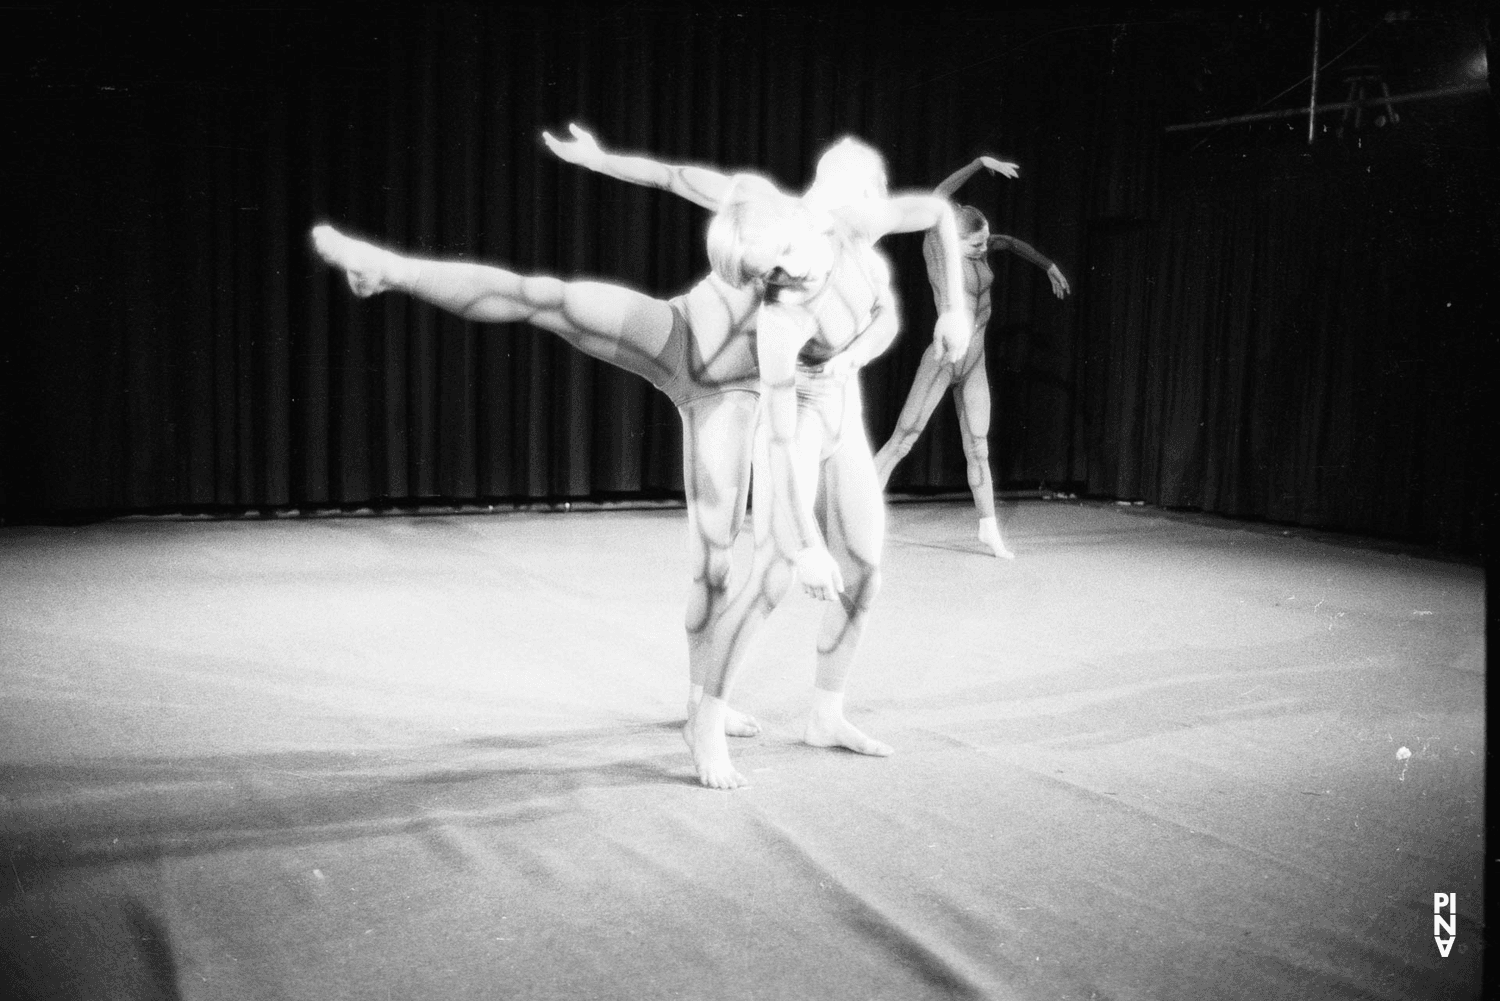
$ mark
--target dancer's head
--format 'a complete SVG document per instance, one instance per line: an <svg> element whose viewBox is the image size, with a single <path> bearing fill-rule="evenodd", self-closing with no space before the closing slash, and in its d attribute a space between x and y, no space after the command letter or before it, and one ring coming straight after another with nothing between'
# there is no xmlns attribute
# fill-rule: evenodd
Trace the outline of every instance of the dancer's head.
<svg viewBox="0 0 1500 1001"><path fill-rule="evenodd" d="M885 164L880 154L870 146L852 137L845 137L829 148L818 161L813 185L807 194L828 209L870 199L884 199L889 192Z"/></svg>
<svg viewBox="0 0 1500 1001"><path fill-rule="evenodd" d="M990 234L987 219L979 209L968 205L957 206L955 218L959 239L963 252L970 257L982 256L986 253Z"/></svg>
<svg viewBox="0 0 1500 1001"><path fill-rule="evenodd" d="M834 262L833 225L831 217L779 191L769 181L754 175L736 175L708 229L707 240L708 255L715 274L735 288L761 282L771 294L784 301L815 294L826 281Z"/></svg>

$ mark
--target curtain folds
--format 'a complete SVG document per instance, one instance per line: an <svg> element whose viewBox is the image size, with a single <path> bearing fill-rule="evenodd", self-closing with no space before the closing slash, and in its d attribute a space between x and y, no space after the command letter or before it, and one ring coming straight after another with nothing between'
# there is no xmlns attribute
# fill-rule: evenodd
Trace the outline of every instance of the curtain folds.
<svg viewBox="0 0 1500 1001"><path fill-rule="evenodd" d="M1088 489L1093 493L1260 519L1473 549L1482 539L1488 478L1487 313L1495 246L1478 163L1422 157L1435 137L1416 132L1371 154L1331 143L1309 153L1276 146L1214 154L1179 152L1171 170L1176 192L1152 225L1094 228L1089 253L1093 291L1106 299L1083 327ZM1482 134L1485 124L1474 108L1430 111L1426 129L1464 125Z"/></svg>
<svg viewBox="0 0 1500 1001"><path fill-rule="evenodd" d="M675 410L650 386L523 325L475 326L395 295L357 301L309 252L308 229L321 220L410 253L502 263L520 272L607 278L667 297L706 272L701 209L555 162L538 137L578 120L615 148L763 172L800 190L825 144L853 132L886 152L895 188L928 188L980 152L1021 161L1019 182L976 176L959 197L1057 261L1076 291L1060 304L1034 266L999 259L987 354L995 406L990 445L998 483L1015 488L1053 487L1477 550L1484 506L1479 358L1494 241L1492 112L1479 101L1427 115L1422 149L1252 148L1228 139L1191 152L1161 141L1173 113L1173 25L1119 24L1073 12L831 14L769 9L513 8L459 5L369 6L357 22L331 11L231 10L164 16L148 29L126 19L33 11L26 59L12 75L9 225L24 253L6 252L22 290L4 346L2 503L7 521L107 512L659 495L681 492L681 431ZM888 240L907 328L899 345L864 373L870 434L877 448L892 428L935 318L917 236ZM955 418L945 403L892 484L895 489L963 489L967 479Z"/></svg>

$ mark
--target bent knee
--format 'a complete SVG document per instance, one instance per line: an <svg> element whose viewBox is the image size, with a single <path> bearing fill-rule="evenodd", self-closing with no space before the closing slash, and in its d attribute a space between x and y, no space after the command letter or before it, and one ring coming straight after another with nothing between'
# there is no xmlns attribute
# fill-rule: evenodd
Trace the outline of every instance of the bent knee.
<svg viewBox="0 0 1500 1001"><path fill-rule="evenodd" d="M522 299L537 309L546 310L554 310L561 309L564 303L566 290L566 283L554 277L546 276L521 278L520 290Z"/></svg>
<svg viewBox="0 0 1500 1001"><path fill-rule="evenodd" d="M727 588L732 566L732 559L731 552L727 549L719 549L715 548L709 550L705 563L703 577L704 585L709 591L721 593Z"/></svg>

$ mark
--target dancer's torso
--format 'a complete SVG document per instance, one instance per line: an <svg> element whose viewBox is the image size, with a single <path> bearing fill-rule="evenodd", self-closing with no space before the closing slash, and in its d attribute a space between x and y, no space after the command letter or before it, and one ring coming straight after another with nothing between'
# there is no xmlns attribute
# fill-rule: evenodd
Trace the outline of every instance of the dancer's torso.
<svg viewBox="0 0 1500 1001"><path fill-rule="evenodd" d="M711 273L686 293L671 300L672 307L683 320L688 333L672 387L663 387L676 402L734 389L757 390L759 381L754 322L762 295L754 284L735 289ZM817 368L852 345L868 330L884 288L890 281L889 269L881 255L866 241L840 235L836 240L835 263L826 285L804 307L815 322L814 332L798 354L800 366Z"/></svg>
<svg viewBox="0 0 1500 1001"><path fill-rule="evenodd" d="M680 318L684 336L673 380L681 392L696 397L733 389L758 390L759 382L754 326L760 297L753 285L735 289L711 273L685 293L671 300L670 304Z"/></svg>
<svg viewBox="0 0 1500 1001"><path fill-rule="evenodd" d="M991 317L993 273L987 255L970 256L965 254L962 259L962 273L965 297L974 320L974 329L966 355L955 367L957 375L962 376L972 369L984 350L986 330ZM924 241L924 253L929 265L929 277L933 290L936 308L940 314L951 308L947 285L942 278L941 245L933 234Z"/></svg>
<svg viewBox="0 0 1500 1001"><path fill-rule="evenodd" d="M850 347L868 332L883 293L891 281L889 265L868 241L839 230L835 231L836 254L834 267L825 286L802 307L816 323L815 331L799 352L798 364L817 368Z"/></svg>
<svg viewBox="0 0 1500 1001"><path fill-rule="evenodd" d="M964 260L964 283L967 300L974 318L976 335L982 339L991 315L991 292L993 281L993 274L987 256L970 257L966 256Z"/></svg>

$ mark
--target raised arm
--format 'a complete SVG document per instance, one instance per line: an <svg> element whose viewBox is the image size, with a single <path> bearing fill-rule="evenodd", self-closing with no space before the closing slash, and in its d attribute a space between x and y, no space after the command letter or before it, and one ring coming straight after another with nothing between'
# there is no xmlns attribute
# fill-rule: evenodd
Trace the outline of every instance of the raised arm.
<svg viewBox="0 0 1500 1001"><path fill-rule="evenodd" d="M706 168L689 165L668 165L645 157L610 153L603 150L591 134L575 124L570 124L571 140L561 139L543 131L543 139L550 150L562 160L626 182L666 190L712 211L717 211L730 183L730 176Z"/></svg>
<svg viewBox="0 0 1500 1001"><path fill-rule="evenodd" d="M1018 164L1003 161L987 156L980 156L953 173L934 189L934 195L949 199L979 168L983 167L1012 179L1018 178Z"/></svg>
<svg viewBox="0 0 1500 1001"><path fill-rule="evenodd" d="M1012 236L1001 234L993 234L986 245L988 250L1007 250L1043 269L1047 273L1054 295L1060 299L1064 298L1070 290L1070 284L1055 264L1028 244Z"/></svg>
<svg viewBox="0 0 1500 1001"><path fill-rule="evenodd" d="M841 575L814 521L812 501L817 484L800 482L796 452L797 420L796 366L798 353L811 333L809 315L797 308L767 302L759 308L756 329L756 346L769 442L768 469L772 499L770 526L775 547L791 560L801 584L816 598L828 601L844 589Z"/></svg>

